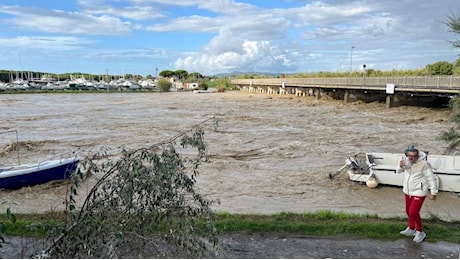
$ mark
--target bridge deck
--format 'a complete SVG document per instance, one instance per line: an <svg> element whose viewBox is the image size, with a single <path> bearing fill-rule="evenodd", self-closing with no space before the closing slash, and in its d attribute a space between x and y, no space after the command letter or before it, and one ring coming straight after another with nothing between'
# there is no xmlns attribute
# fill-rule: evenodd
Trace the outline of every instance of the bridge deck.
<svg viewBox="0 0 460 260"><path fill-rule="evenodd" d="M377 77L343 78L260 78L252 79L233 79L231 83L241 86L263 86L286 87L311 88L347 89L360 90L386 91L388 83L395 85L395 91L446 94L458 94L460 90L460 77L455 76L406 76L404 77Z"/></svg>

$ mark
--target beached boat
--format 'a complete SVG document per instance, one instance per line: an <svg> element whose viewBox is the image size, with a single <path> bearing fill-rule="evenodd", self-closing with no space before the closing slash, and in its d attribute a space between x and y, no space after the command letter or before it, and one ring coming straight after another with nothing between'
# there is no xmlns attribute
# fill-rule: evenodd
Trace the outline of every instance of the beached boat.
<svg viewBox="0 0 460 260"><path fill-rule="evenodd" d="M19 148L18 135L16 130L9 130L11 131L0 132L0 134L15 132L16 134L16 145L18 152L18 161L17 165L0 167L0 189L18 189L23 187L46 183L52 181L63 180L69 178L73 172L77 169L80 159L79 153L72 152L60 154L41 161L37 163L21 164L19 156Z"/></svg>
<svg viewBox="0 0 460 260"><path fill-rule="evenodd" d="M23 187L46 183L52 181L68 179L76 169L80 160L78 155L77 156L55 159L50 159L44 160L38 163L18 165L6 167L0 167L0 189L18 189Z"/></svg>
<svg viewBox="0 0 460 260"><path fill-rule="evenodd" d="M350 180L358 182L366 183L368 187L375 188L380 184L384 185L401 186L403 185L403 174L397 174L396 169L399 162L405 155L402 153L365 153L363 158L360 160L358 156L350 157L345 160L345 165L340 169L348 168L347 172ZM428 162L430 163L437 177L440 191L446 191L455 192L460 194L460 156L448 155L431 155L430 153L427 157ZM334 177L330 174L330 178Z"/></svg>

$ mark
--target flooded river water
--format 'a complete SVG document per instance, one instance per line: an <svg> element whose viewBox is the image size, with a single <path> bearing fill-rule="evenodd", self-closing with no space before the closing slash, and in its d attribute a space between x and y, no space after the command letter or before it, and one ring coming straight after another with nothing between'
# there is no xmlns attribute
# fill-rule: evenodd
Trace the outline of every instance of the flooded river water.
<svg viewBox="0 0 460 260"><path fill-rule="evenodd" d="M443 154L445 144L436 137L451 126L449 109L434 109L404 106L386 109L384 104L375 103L365 104L358 102L348 104L325 98L316 101L314 97L298 97L232 92L197 94L185 92L166 93L28 94L0 95L0 131L17 129L21 143L21 163L33 162L58 153L79 149L83 154L98 150L100 146L138 148L163 141L210 117L216 117L219 123L218 131L207 131L205 135L210 161L201 165L198 186L201 193L211 199L218 199L222 202L215 206L216 210L237 213L311 212L328 209L336 211L377 214L382 217L405 216L402 189L395 187L379 187L374 189L349 181L344 173L331 180L327 176L343 166L346 158L361 152L402 152L410 143L433 154ZM38 212L63 209L67 186L63 183L34 186L12 191L0 191L0 201L3 211L9 207L15 212ZM424 216L434 215L447 220L460 219L460 198L456 193L440 192L437 201L426 201L422 211ZM0 135L0 165L16 164L16 153L9 148L15 140L14 134ZM83 183L83 190L88 191L101 176L93 175Z"/></svg>

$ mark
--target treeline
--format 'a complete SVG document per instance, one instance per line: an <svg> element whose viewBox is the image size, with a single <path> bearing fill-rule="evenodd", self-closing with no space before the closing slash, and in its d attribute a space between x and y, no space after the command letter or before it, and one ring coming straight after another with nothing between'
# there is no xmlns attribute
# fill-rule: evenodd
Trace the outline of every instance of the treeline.
<svg viewBox="0 0 460 260"><path fill-rule="evenodd" d="M337 72L332 72L322 71L307 73L281 74L278 77L294 77L298 78L315 77L360 77L364 76L369 77L407 76L422 76L447 75L460 76L460 59L452 63L445 61L441 61L427 65L424 69L406 70L397 70L395 69L388 71L364 68L360 70L351 72L347 71ZM55 80L69 80L77 78L84 78L88 80L104 81L108 82L111 80L122 78L138 81L142 79L154 79L155 77L150 74L145 77L136 74L114 75L100 75L76 72L72 73L58 74L45 72L25 71L16 71L0 70L0 82L8 82L19 79L28 80L44 78ZM159 73L159 77L170 78L175 78L183 82L190 82L213 78L204 76L198 72L189 73L185 70L164 70ZM273 74L267 76L259 73L238 74L238 78L250 78L273 77Z"/></svg>
<svg viewBox="0 0 460 260"><path fill-rule="evenodd" d="M453 63L445 61L441 61L427 65L424 69L404 70L398 70L394 69L389 71L385 71L373 69L364 68L357 71L353 71L350 75L350 71L332 72L323 71L307 73L282 74L278 77L312 78L337 77L360 77L364 76L369 77L389 77L412 76L423 76L446 75L460 76L460 59L458 59ZM242 74L237 77L243 79L251 78L272 77L272 75L268 76L257 74Z"/></svg>

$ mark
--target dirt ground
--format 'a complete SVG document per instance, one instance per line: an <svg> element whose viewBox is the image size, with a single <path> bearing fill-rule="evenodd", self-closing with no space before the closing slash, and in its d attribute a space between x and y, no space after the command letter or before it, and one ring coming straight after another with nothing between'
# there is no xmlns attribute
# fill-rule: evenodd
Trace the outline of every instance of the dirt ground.
<svg viewBox="0 0 460 260"><path fill-rule="evenodd" d="M411 238L403 237L395 241L382 241L366 239L349 239L341 237L315 237L293 236L262 235L256 234L251 235L243 234L224 235L222 238L227 247L217 258L287 258L296 259L315 258L356 259L371 258L375 259L388 258L404 259L413 258L430 258L455 259L459 258L460 249L460 245L456 244L441 242L433 243L427 242L423 242L419 244L413 242Z"/></svg>
<svg viewBox="0 0 460 260"><path fill-rule="evenodd" d="M395 241L383 241L367 239L351 239L338 236L329 237L288 236L273 234L264 235L258 234L253 234L233 233L220 236L223 247L217 256L207 256L204 258L227 259L312 259L322 258L345 259L387 259L391 258L400 259L460 259L460 245L443 242L432 243L426 241L419 244L415 243L408 237L403 237ZM29 258L35 253L39 252L43 245L37 240L15 237L6 238L6 242L0 249L0 258Z"/></svg>

